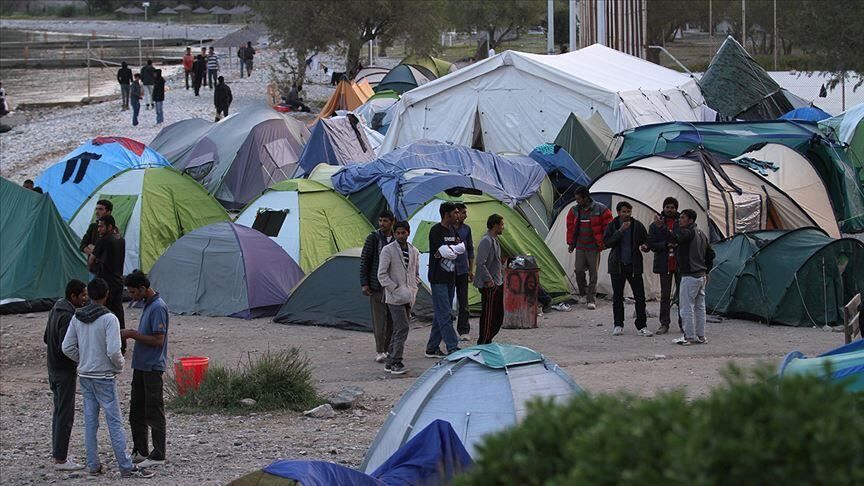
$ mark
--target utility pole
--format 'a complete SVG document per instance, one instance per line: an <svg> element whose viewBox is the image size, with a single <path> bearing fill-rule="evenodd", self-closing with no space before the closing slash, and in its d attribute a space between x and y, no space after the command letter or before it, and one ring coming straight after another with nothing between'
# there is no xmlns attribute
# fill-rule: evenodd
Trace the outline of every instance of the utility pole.
<svg viewBox="0 0 864 486"><path fill-rule="evenodd" d="M742 43L746 51L746 39L747 35L746 24L746 0L742 0Z"/></svg>
<svg viewBox="0 0 864 486"><path fill-rule="evenodd" d="M572 52L577 49L576 26L577 12L577 0L569 0L569 51Z"/></svg>
<svg viewBox="0 0 864 486"><path fill-rule="evenodd" d="M714 37L713 36L713 31L714 27L713 22L713 0L709 0L709 39Z"/></svg>
<svg viewBox="0 0 864 486"><path fill-rule="evenodd" d="M773 27L774 39L774 70L777 71L778 69L778 37L777 14L777 0L773 0L773 9L774 23Z"/></svg>
<svg viewBox="0 0 864 486"><path fill-rule="evenodd" d="M554 54L555 50L555 46L554 37L555 34L554 29L554 0L547 0L547 54Z"/></svg>
<svg viewBox="0 0 864 486"><path fill-rule="evenodd" d="M597 43L605 46L607 45L606 36L607 21L606 20L606 0L597 0L596 11L597 39Z"/></svg>

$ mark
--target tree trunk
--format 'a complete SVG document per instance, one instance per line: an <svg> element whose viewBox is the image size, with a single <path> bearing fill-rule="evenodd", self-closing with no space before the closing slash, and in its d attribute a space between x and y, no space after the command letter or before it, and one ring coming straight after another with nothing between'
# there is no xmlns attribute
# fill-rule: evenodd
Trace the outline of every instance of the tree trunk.
<svg viewBox="0 0 864 486"><path fill-rule="evenodd" d="M362 46L362 42L360 38L351 39L348 50L345 69L346 74L352 72L358 65L360 61L360 53Z"/></svg>
<svg viewBox="0 0 864 486"><path fill-rule="evenodd" d="M307 68L306 59L308 52L305 50L295 50L295 54L297 65L298 66L293 80L291 81L299 86L302 86L305 82L305 76Z"/></svg>

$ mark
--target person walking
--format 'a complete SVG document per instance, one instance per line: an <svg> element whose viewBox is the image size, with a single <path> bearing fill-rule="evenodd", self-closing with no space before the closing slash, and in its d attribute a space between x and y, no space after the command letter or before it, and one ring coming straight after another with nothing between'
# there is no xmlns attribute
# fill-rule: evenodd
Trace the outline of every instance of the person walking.
<svg viewBox="0 0 864 486"><path fill-rule="evenodd" d="M66 356L62 350L62 344L75 311L87 303L86 283L76 279L68 281L65 290L65 298L58 299L49 313L43 340L47 347L48 382L53 396L52 434L52 454L55 470L67 471L84 469L68 456L69 443L74 422L77 377L76 372L77 364Z"/></svg>
<svg viewBox="0 0 864 486"><path fill-rule="evenodd" d="M668 333L671 320L671 303L673 299L672 289L674 284L674 300L678 300L681 278L678 268L676 254L676 244L670 242L661 235L660 226L666 226L667 231L674 233L678 231L679 225L678 201L673 197L666 197L663 203L663 211L660 225L655 222L649 227L648 244L650 248L654 253L653 266L653 272L659 275L660 285L660 307L659 316L660 326L655 333L661 335ZM678 326L683 334L683 328L680 313L678 313Z"/></svg>
<svg viewBox="0 0 864 486"><path fill-rule="evenodd" d="M157 125L162 123L164 120L163 104L165 99L165 80L162 76L162 69L157 69L154 83L153 98L156 114L156 121Z"/></svg>
<svg viewBox="0 0 864 486"><path fill-rule="evenodd" d="M426 347L425 356L429 358L440 358L446 356L440 349L440 345L443 339L448 354L458 351L458 337L452 323L452 306L455 293L455 260L457 255L465 252L464 244L460 242L454 227L459 211L452 202L443 202L439 208L439 214L442 220L430 229L428 237L430 257L428 277L431 287L433 306L433 321Z"/></svg>
<svg viewBox="0 0 864 486"><path fill-rule="evenodd" d="M129 109L130 93L130 86L133 76L131 69L129 69L126 62L122 62L117 74L117 80L121 89L121 95L122 111L126 111Z"/></svg>
<svg viewBox="0 0 864 486"><path fill-rule="evenodd" d="M381 252L377 273L377 277L384 291L385 299L392 321L392 335L389 344L385 371L395 375L405 374L407 370L403 363L403 353L409 330L410 312L415 303L420 280L419 273L419 250L409 243L410 227L408 221L398 221L393 227L394 241L386 245Z"/></svg>
<svg viewBox="0 0 864 486"><path fill-rule="evenodd" d="M206 62L203 56L199 55L194 59L193 65L193 85L194 95L199 96L201 86L203 81L206 76Z"/></svg>
<svg viewBox="0 0 864 486"><path fill-rule="evenodd" d="M390 210L383 210L378 217L378 230L371 232L367 237L361 252L360 265L360 282L362 293L370 298L373 332L375 341L376 353L375 361L379 363L385 363L392 333L392 321L387 308L382 287L378 279L378 271L381 251L385 246L393 241L392 227L396 219Z"/></svg>
<svg viewBox="0 0 864 486"><path fill-rule="evenodd" d="M244 60L245 52L245 46L241 44L238 48L237 53L240 69L240 76L241 80L244 77L245 59Z"/></svg>
<svg viewBox="0 0 864 486"><path fill-rule="evenodd" d="M474 255L474 248L471 227L465 223L467 216L467 206L461 202L456 202L456 206L459 211L454 227L460 241L464 242L466 251L456 258L456 275L457 323L456 328L460 341L468 341L470 332L468 293L469 282L473 281Z"/></svg>
<svg viewBox="0 0 864 486"><path fill-rule="evenodd" d="M128 329L121 331L121 338L135 340L131 367L133 372L129 419L133 441L132 460L143 468L164 465L166 456L166 425L163 392L163 375L166 369L169 321L168 308L157 292L150 287L150 282L146 275L137 269L125 277L125 285L133 301L144 302L138 329ZM148 442L148 431L152 436L152 451Z"/></svg>
<svg viewBox="0 0 864 486"><path fill-rule="evenodd" d="M100 409L104 410L112 447L122 477L152 477L154 474L134 465L125 450L126 438L121 416L116 386L116 376L122 371L124 360L121 350L120 327L116 316L104 306L109 296L109 286L102 278L96 278L87 285L87 292L91 302L75 312L62 344L62 352L76 363L83 399L85 430L85 444L89 474L93 476L104 474L105 470L99 459L97 434Z"/></svg>
<svg viewBox="0 0 864 486"><path fill-rule="evenodd" d="M208 53L206 57L207 67L207 78L210 89L213 90L215 87L217 81L219 68L219 58L215 51L213 47L211 46Z"/></svg>
<svg viewBox="0 0 864 486"><path fill-rule="evenodd" d="M587 188L583 186L576 189L575 194L576 205L568 213L566 217L566 236L569 252L574 254L575 260L574 269L580 300L584 298L588 309L592 310L596 309L596 289L600 254L604 248L603 235L605 228L613 219L611 212L606 206L598 202L593 201ZM586 286L585 272L588 272L588 281Z"/></svg>
<svg viewBox="0 0 864 486"><path fill-rule="evenodd" d="M697 213L691 209L685 209L680 213L678 230L671 231L664 225L660 216L655 214L655 223L666 240L677 245L676 250L677 263L681 276L679 296L679 306L684 335L672 342L680 345L703 344L707 343L705 332L706 319L705 296L705 288L707 284L707 276L713 266L715 253L710 244L708 238L696 225Z"/></svg>
<svg viewBox="0 0 864 486"><path fill-rule="evenodd" d="M156 70L153 64L152 60L148 59L146 65L140 70L141 80L144 88L145 102L145 109L149 110L153 102L153 92L156 74Z"/></svg>
<svg viewBox="0 0 864 486"><path fill-rule="evenodd" d="M503 305L503 282L501 252L499 237L504 233L504 218L497 214L492 214L487 219L487 233L483 236L478 244L476 258L476 269L473 281L474 286L481 292L481 311L479 325L478 345L489 344L500 330L503 323L504 312Z"/></svg>
<svg viewBox="0 0 864 486"><path fill-rule="evenodd" d="M251 77L251 74L253 66L253 60L256 52L252 45L251 41L248 41L246 46L244 50L243 60L246 70L247 77ZM241 73L241 79L242 77L242 71Z"/></svg>
<svg viewBox="0 0 864 486"><path fill-rule="evenodd" d="M142 88L140 82L140 74L136 73L130 87L130 102L132 106L133 115L132 120L132 126L138 126L138 116L140 112L140 102L142 98Z"/></svg>
<svg viewBox="0 0 864 486"><path fill-rule="evenodd" d="M207 79L206 66L207 56L208 58L207 48L202 46L201 48L201 52L199 55L204 61L205 65L202 80L202 85L203 87L207 87L208 83Z"/></svg>
<svg viewBox="0 0 864 486"><path fill-rule="evenodd" d="M647 327L646 302L643 278L643 262L642 253L649 251L647 230L642 223L632 217L632 205L624 200L616 205L617 217L605 228L603 244L610 249L608 257L608 268L613 290L613 336L622 336L625 316L624 307L624 292L625 284L629 284L635 301L636 318L635 323L638 335L647 337L654 335Z"/></svg>
<svg viewBox="0 0 864 486"><path fill-rule="evenodd" d="M110 293L105 304L108 309L115 315L119 322L120 329L125 329L125 315L122 303L123 289L123 271L125 260L125 241L117 228L115 220L112 215L104 215L97 220L100 237L88 259L90 270L96 277L102 279L108 284ZM125 342L121 347L125 356Z"/></svg>
<svg viewBox="0 0 864 486"><path fill-rule="evenodd" d="M184 69L185 87L186 91L190 89L190 78L192 75L193 64L195 59L191 52L191 48L187 47L184 55L182 58L182 64Z"/></svg>
<svg viewBox="0 0 864 486"><path fill-rule="evenodd" d="M214 102L216 110L216 119L217 123L222 117L227 117L229 113L229 107L233 100L233 96L230 87L226 84L223 76L219 76L218 78L216 87L214 93Z"/></svg>

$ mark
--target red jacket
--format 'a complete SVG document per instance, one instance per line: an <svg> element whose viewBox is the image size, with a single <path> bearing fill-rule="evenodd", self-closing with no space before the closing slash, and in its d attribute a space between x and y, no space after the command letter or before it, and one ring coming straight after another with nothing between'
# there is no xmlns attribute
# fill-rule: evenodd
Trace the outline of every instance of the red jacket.
<svg viewBox="0 0 864 486"><path fill-rule="evenodd" d="M602 251L605 247L603 241L603 235L606 227L613 219L612 212L603 204L593 200L589 211L590 217L590 222L594 238L598 249ZM579 206L575 205L567 214L566 223L567 230L566 235L568 248L579 248L576 238L579 227L579 223L578 216Z"/></svg>

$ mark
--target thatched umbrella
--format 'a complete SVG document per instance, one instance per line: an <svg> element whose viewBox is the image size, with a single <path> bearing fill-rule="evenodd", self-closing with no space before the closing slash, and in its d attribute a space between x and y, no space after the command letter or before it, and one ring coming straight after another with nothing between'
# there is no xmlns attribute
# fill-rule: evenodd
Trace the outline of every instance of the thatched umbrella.
<svg viewBox="0 0 864 486"><path fill-rule="evenodd" d="M159 13L157 14L164 15L177 15L178 13L176 10L169 7L167 7L157 12Z"/></svg>
<svg viewBox="0 0 864 486"><path fill-rule="evenodd" d="M202 7L198 7L193 10L192 9L192 13L197 14L209 14L210 12L210 10L206 8Z"/></svg>

